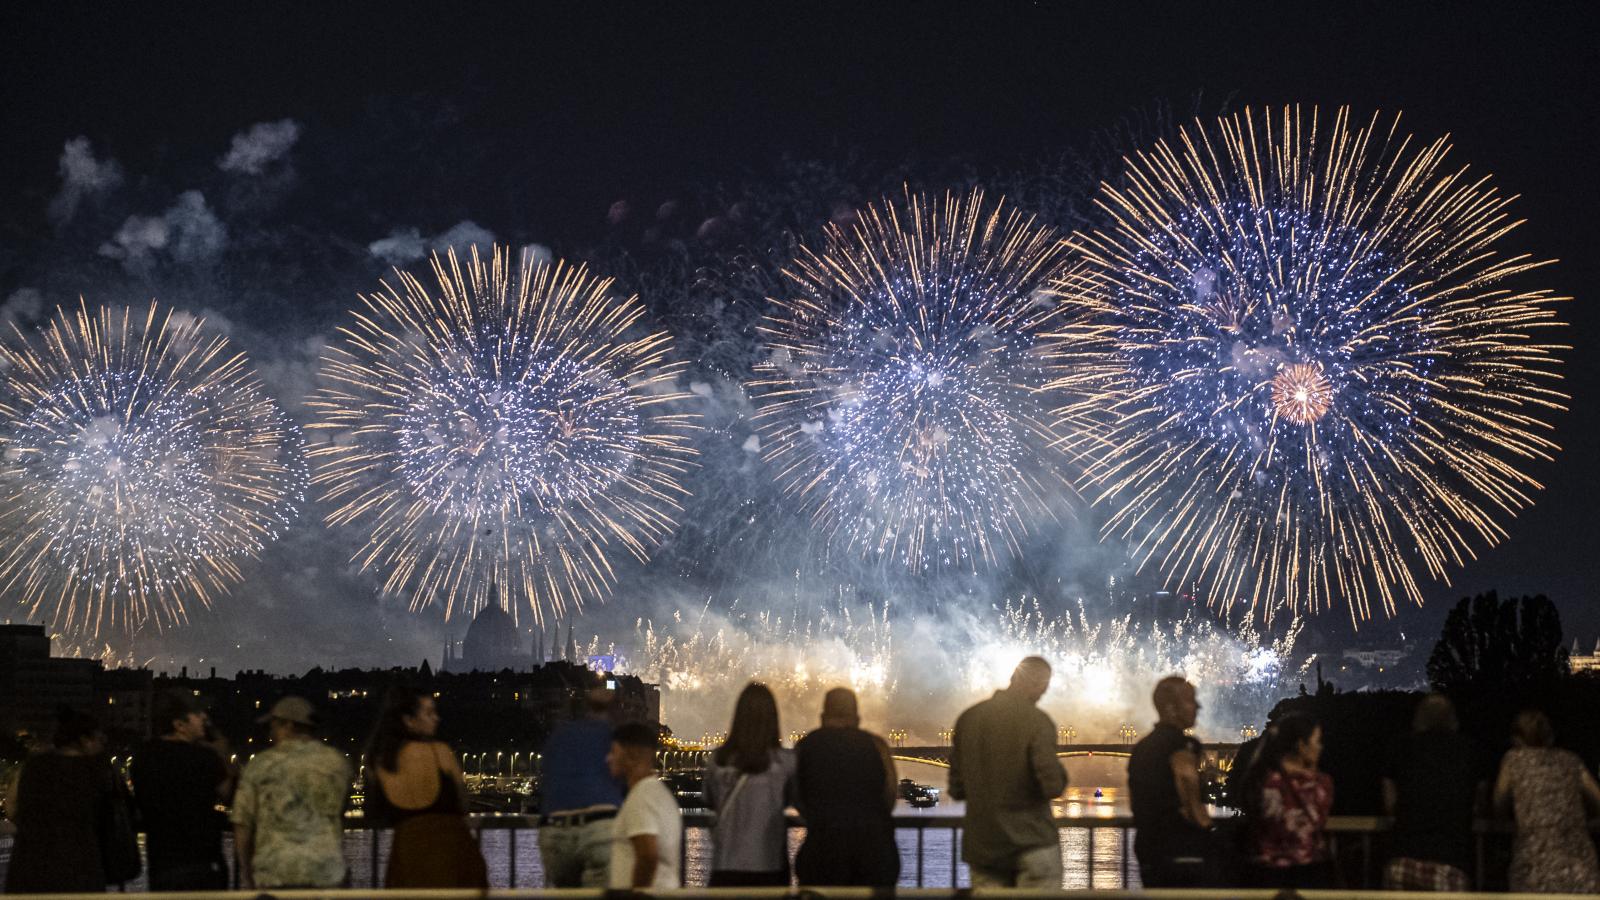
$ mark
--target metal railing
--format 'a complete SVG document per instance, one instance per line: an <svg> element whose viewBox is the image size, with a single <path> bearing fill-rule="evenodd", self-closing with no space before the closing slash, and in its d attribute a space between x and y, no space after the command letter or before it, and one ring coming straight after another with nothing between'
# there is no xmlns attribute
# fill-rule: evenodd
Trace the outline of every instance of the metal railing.
<svg viewBox="0 0 1600 900"><path fill-rule="evenodd" d="M1134 822L1130 816L1063 816L1055 819L1058 830L1067 833L1068 844L1073 831L1085 835L1083 857L1067 860L1066 877L1090 890L1138 888L1138 866L1133 850ZM894 818L895 833L915 832L915 851L908 866L902 866L901 883L908 887L963 888L965 864L959 861L964 819L959 815L902 815ZM1330 853L1352 888L1375 888L1381 883L1382 867L1386 859L1385 839L1391 822L1385 817L1332 816L1327 827ZM537 840L538 816L488 813L471 817L471 828L482 847L485 833L505 832L506 883L511 890L519 887L519 840ZM1509 823L1482 819L1475 824L1473 884L1481 888L1486 884L1494 852L1506 856L1512 831ZM371 841L366 861L368 885L381 885L382 837L387 832L353 817L346 825L352 831L369 831ZM680 845L680 871L690 886L689 832L699 830L706 839L715 818L704 813L686 812L683 817L686 838ZM1107 865L1096 857L1096 850L1106 846L1100 835L1113 833L1114 864ZM805 822L795 816L788 819L792 847ZM930 861L931 835L939 838L940 860Z"/></svg>
<svg viewBox="0 0 1600 900"><path fill-rule="evenodd" d="M670 890L646 890L623 893L596 889L492 889L486 892L466 889L348 889L306 890L155 893L144 895L153 900L261 900L265 897L280 900L363 900L379 895L386 900L601 900L616 900L620 897L669 900L878 900L890 896L903 900L973 900L980 897L1002 900L1055 900L1073 898L1100 900L1280 900L1286 895L1279 890L1240 889L1077 890L900 888L891 894L879 889L847 888L705 888L689 887ZM1443 900L1584 900L1578 895L1482 893L1428 893L1396 892L1385 897ZM1304 900L1367 900L1374 895L1368 890L1303 890L1289 895ZM11 895L24 900L104 900L104 893Z"/></svg>
<svg viewBox="0 0 1600 900"><path fill-rule="evenodd" d="M1138 887L1132 818L1123 816L1074 816L1055 819L1067 847L1066 874L1069 882L1090 890L1123 890ZM948 896L948 890L961 889L965 867L959 860L964 818L960 816L906 815L894 819L897 838L913 831L914 848L903 845L902 894L911 887L943 890L927 896ZM1389 820L1378 817L1333 817L1328 824L1330 850L1350 889L1371 889L1380 884ZM538 876L523 866L522 841L537 841L538 816L492 814L471 816L470 826L492 868L493 880L511 890L537 886ZM346 857L352 861L351 881L355 888L369 892L382 884L389 831L359 817L347 819ZM1473 880L1479 890L1489 884L1489 875L1502 871L1509 852L1510 825L1500 822L1480 821L1475 830ZM698 872L691 868L689 832L699 831L699 848L709 847L710 816L688 811L683 818L687 838L681 844L680 869L689 888L698 888L709 868L704 859ZM791 849L805 824L793 816L789 821ZM0 838L0 851L9 851L10 838ZM1085 851L1075 859L1070 845L1077 845ZM1195 897L1222 895L1189 893L1171 895ZM1106 831L1115 835L1109 842L1100 838ZM1226 896L1245 896L1232 889ZM929 848L940 850L935 860ZM1073 840L1075 831L1086 839ZM591 896L586 893L559 896Z"/></svg>

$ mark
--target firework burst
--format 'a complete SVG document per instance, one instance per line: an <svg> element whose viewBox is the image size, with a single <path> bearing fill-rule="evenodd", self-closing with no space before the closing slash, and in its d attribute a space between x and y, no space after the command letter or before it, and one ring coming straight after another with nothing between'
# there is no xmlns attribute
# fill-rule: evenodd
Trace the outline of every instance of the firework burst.
<svg viewBox="0 0 1600 900"><path fill-rule="evenodd" d="M244 356L187 314L105 307L92 311L82 303L75 311L60 309L34 341L17 331L0 349L0 530L7 538L0 560L0 588L15 592L30 615L44 614L63 633L82 636L149 625L160 628L186 621L189 601L205 605L240 579L239 561L256 556L293 517L305 483L299 436L264 393Z"/></svg>
<svg viewBox="0 0 1600 900"><path fill-rule="evenodd" d="M322 499L335 505L328 524L360 526L369 537L355 561L383 573L385 592L407 596L414 609L439 601L448 614L481 606L495 582L505 594L522 597L534 620L605 595L614 581L612 555L619 548L640 559L671 530L682 492L678 480L688 464L691 416L672 412L681 365L669 362L670 337L641 326L644 310L636 297L618 297L607 280L563 263L537 263L526 253L518 266L502 248L483 261L475 247L469 259L434 258L435 289L401 271L398 284L369 295L323 360L323 386L308 404L317 413L313 427L332 436L311 452Z"/></svg>
<svg viewBox="0 0 1600 900"><path fill-rule="evenodd" d="M1141 560L1217 603L1313 610L1341 600L1357 622L1376 606L1393 615L1398 600L1421 602L1420 576L1448 579L1448 569L1505 536L1496 520L1528 505L1537 484L1524 467L1553 453L1546 420L1566 399L1554 386L1558 347L1540 338L1557 320L1552 293L1515 286L1516 277L1543 264L1499 249L1517 223L1487 179L1446 164L1447 142L1414 142L1392 121L1353 122L1342 108L1331 120L1296 107L1201 122L1129 160L1125 181L1101 190L1106 227L1070 240L1078 260L1057 286L1069 326L1061 332L1079 365L1054 385L1065 393L1061 413L1096 423L1084 491L1113 509L1106 531L1131 539Z"/></svg>
<svg viewBox="0 0 1600 900"><path fill-rule="evenodd" d="M798 498L817 529L867 557L895 559L913 568L974 567L995 560L997 547L1015 552L1034 520L1047 517L1062 482L1055 469L1054 432L1038 396L1053 364L1045 332L1057 307L1040 294L1058 270L1063 251L1050 230L1002 204L986 205L981 192L936 200L910 195L904 204L869 207L849 229L830 227L821 251L803 247L786 275L791 286L759 327L768 352L752 385L766 458L786 492Z"/></svg>

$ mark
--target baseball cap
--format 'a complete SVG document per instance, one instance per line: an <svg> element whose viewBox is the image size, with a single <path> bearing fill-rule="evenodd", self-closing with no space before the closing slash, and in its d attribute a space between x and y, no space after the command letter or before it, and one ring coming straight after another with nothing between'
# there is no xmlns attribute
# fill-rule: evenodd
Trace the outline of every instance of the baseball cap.
<svg viewBox="0 0 1600 900"><path fill-rule="evenodd" d="M264 724L276 719L295 723L310 727L316 726L315 711L309 700L296 696L286 696L275 703L268 713L258 718L257 721Z"/></svg>

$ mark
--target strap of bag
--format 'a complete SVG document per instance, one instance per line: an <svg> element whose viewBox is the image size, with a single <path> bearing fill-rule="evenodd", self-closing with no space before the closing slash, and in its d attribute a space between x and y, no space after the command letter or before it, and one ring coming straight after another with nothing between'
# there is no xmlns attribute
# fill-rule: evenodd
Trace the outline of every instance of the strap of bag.
<svg viewBox="0 0 1600 900"><path fill-rule="evenodd" d="M721 808L718 812L720 818L732 806L734 801L743 789L749 777L749 773L741 773L741 774L735 786L726 799L721 803Z"/></svg>

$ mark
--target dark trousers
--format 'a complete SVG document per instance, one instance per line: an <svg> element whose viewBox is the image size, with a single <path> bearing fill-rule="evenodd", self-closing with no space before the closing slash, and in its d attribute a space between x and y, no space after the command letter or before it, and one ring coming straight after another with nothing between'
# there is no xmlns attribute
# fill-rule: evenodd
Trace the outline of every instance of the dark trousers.
<svg viewBox="0 0 1600 900"><path fill-rule="evenodd" d="M1222 855L1212 834L1198 829L1188 828L1168 833L1150 829L1139 832L1135 842L1135 850L1143 886L1150 888L1197 888L1218 886L1222 881L1220 866Z"/></svg>
<svg viewBox="0 0 1600 900"><path fill-rule="evenodd" d="M892 827L867 829L843 828L809 829L796 858L795 867L799 882L802 886L821 886L894 887L899 879L900 861Z"/></svg>
<svg viewBox="0 0 1600 900"><path fill-rule="evenodd" d="M1324 862L1305 865L1278 867L1252 865L1248 867L1247 880L1251 887L1274 889L1315 889L1334 888L1336 881L1331 863Z"/></svg>
<svg viewBox="0 0 1600 900"><path fill-rule="evenodd" d="M707 886L712 888L731 887L787 887L791 884L788 871L763 872L728 870L713 870Z"/></svg>
<svg viewBox="0 0 1600 900"><path fill-rule="evenodd" d="M221 861L159 865L152 864L149 871L148 888L153 892L178 891L223 891L229 888L229 875L225 864Z"/></svg>

